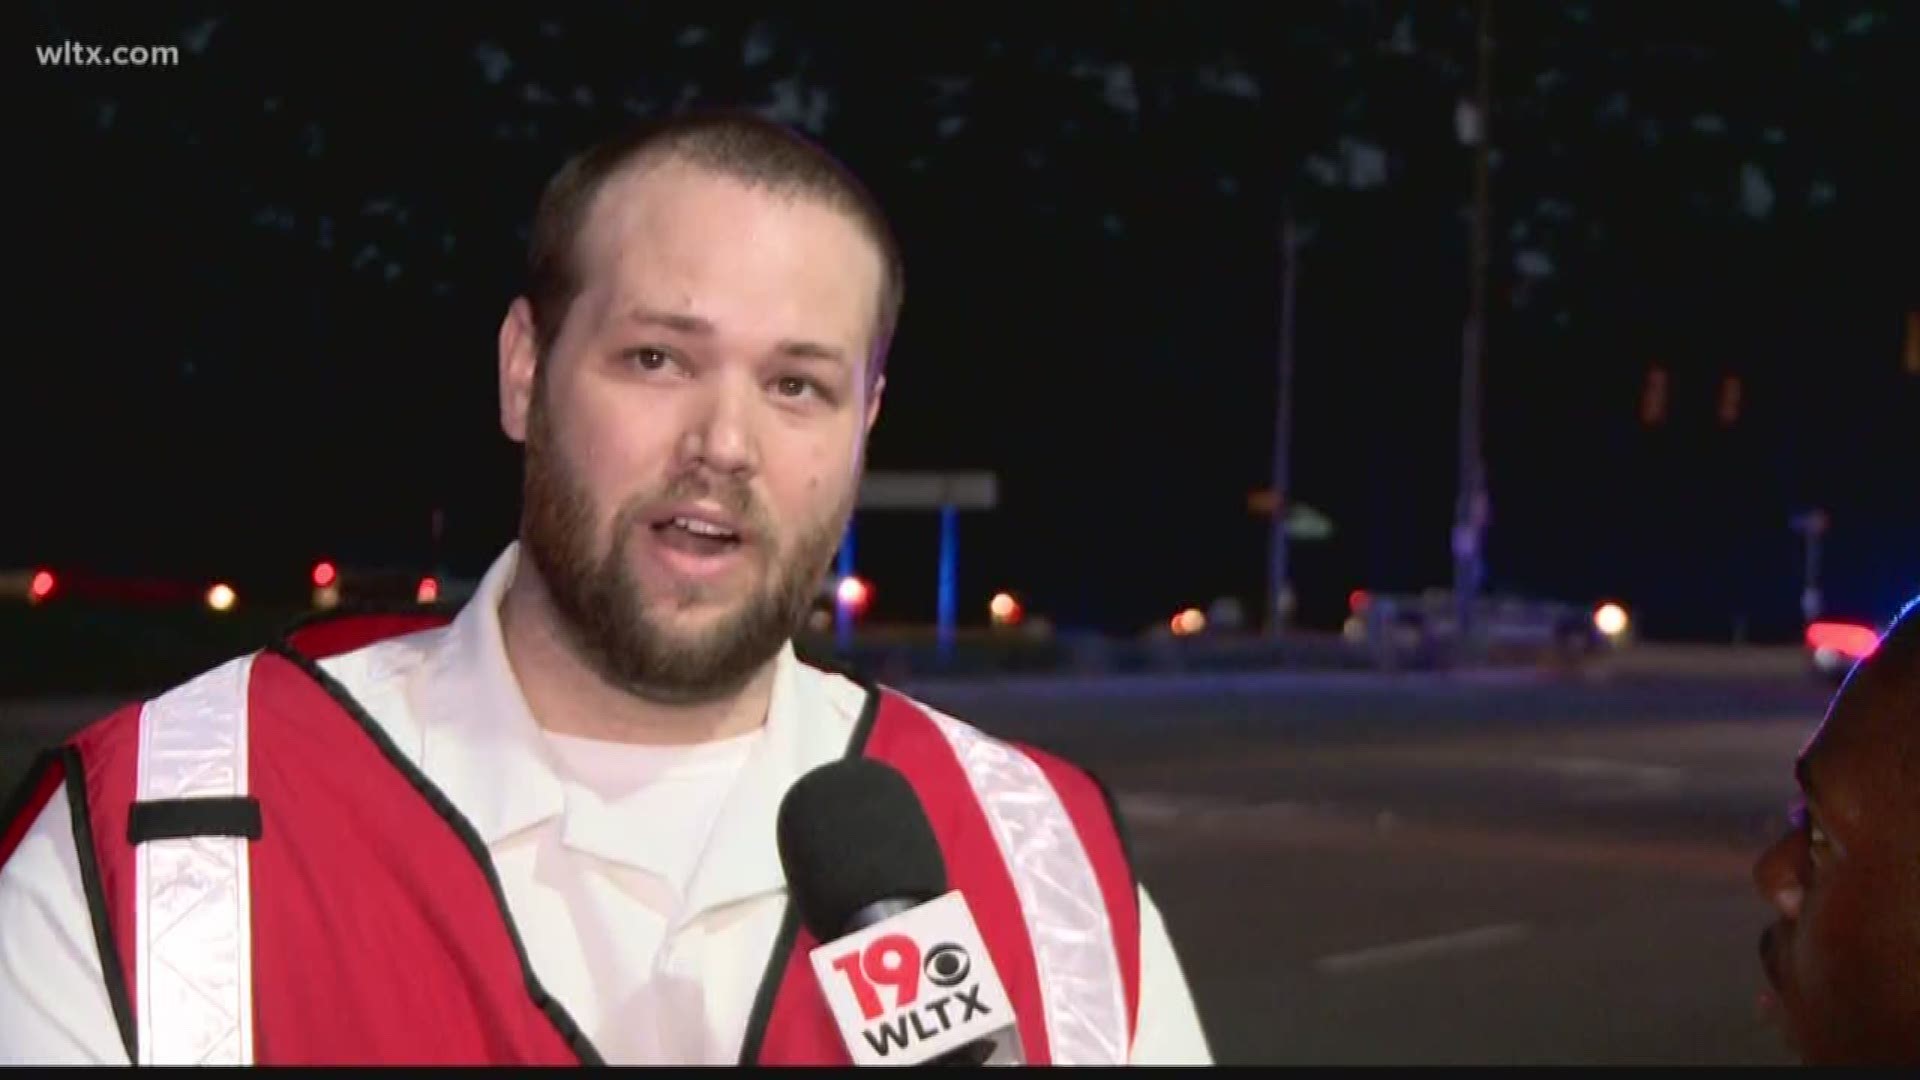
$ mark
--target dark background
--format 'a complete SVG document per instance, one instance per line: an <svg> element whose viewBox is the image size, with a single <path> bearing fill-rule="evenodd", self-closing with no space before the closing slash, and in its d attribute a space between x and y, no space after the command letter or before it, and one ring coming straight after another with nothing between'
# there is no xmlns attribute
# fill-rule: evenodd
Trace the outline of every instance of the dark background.
<svg viewBox="0 0 1920 1080"><path fill-rule="evenodd" d="M886 202L908 251L908 297L872 468L997 470L1003 506L963 521L962 618L979 622L993 590L1012 587L1060 625L1129 631L1226 594L1260 610L1266 529L1245 498L1269 483L1283 197L1309 234L1299 271L1294 493L1335 520L1334 539L1295 548L1306 621L1337 626L1349 591L1447 585L1472 171L1453 113L1473 89L1473 10L1466 2L1273 4L969 5L962 11L815 4L774 17L735 5L591 4L548 12L397 5L30 5L33 44L181 45L178 67L52 67L14 47L25 78L9 171L19 182L4 564L300 582L317 557L479 572L513 533L518 453L496 428L493 335L515 287L537 188L567 154L625 121L685 104L748 104L801 126L850 163ZM1917 310L1920 5L1893 2L1501 3L1494 6L1492 232L1486 414L1492 588L1577 601L1625 600L1647 636L1786 639L1797 632L1801 555L1788 518L1815 505L1833 515L1826 570L1836 603L1881 618L1920 587L1920 378L1902 367L1908 312ZM932 618L936 522L909 514L863 521L858 551L882 620ZM1643 391L1655 365L1672 376L1664 422L1642 422ZM1724 378L1740 378L1743 407L1729 426L1716 413Z"/></svg>

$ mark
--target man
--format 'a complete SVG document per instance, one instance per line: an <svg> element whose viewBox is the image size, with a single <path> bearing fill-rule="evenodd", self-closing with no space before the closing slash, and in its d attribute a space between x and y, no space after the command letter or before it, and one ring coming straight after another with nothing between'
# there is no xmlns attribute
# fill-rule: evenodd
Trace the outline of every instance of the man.
<svg viewBox="0 0 1920 1080"><path fill-rule="evenodd" d="M1755 866L1756 885L1780 915L1760 942L1768 989L1762 999L1806 1064L1920 1064L1920 600L1908 606L1874 651L1849 675L1824 722L1795 765L1805 806L1796 808L1796 828L1764 853Z"/></svg>
<svg viewBox="0 0 1920 1080"><path fill-rule="evenodd" d="M791 645L852 512L902 294L900 252L879 209L855 180L803 138L747 115L684 116L582 153L552 179L535 214L527 291L508 310L497 339L501 425L526 450L521 531L452 624L324 622L100 722L41 763L0 852L0 1060L24 1062L843 1063L848 1060L805 957L815 942L793 917L774 825L783 793L810 769L844 756L873 756L903 771L929 809L954 886L967 895L1012 998L1026 1060L1055 1063L1207 1063L1208 1048L1160 916L1133 877L1102 789L1064 761L998 741L899 694L801 664Z"/></svg>

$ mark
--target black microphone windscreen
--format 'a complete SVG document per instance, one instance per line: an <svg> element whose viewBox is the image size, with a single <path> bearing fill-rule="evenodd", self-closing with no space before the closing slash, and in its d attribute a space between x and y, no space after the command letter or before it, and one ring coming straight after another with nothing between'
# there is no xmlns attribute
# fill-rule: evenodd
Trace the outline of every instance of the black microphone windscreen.
<svg viewBox="0 0 1920 1080"><path fill-rule="evenodd" d="M791 895L807 928L823 943L850 932L857 912L883 901L926 902L948 892L944 858L920 800L905 777L890 766L869 758L842 759L814 769L795 783L782 800L777 821L777 843Z"/></svg>

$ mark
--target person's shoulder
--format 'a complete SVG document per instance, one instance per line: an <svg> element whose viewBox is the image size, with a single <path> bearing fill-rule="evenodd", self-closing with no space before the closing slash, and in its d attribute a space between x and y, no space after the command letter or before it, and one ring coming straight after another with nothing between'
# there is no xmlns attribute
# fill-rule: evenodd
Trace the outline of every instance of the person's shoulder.
<svg viewBox="0 0 1920 1080"><path fill-rule="evenodd" d="M978 745L997 747L1028 760L1056 789L1067 788L1062 794L1097 797L1117 819L1119 808L1112 789L1091 767L1075 759L962 716L903 687L876 680L853 670L836 667L829 662L810 658L798 665L814 694L850 724L859 722L866 708L880 706L888 697L919 715L958 752Z"/></svg>
<svg viewBox="0 0 1920 1080"><path fill-rule="evenodd" d="M1054 787L1071 789L1067 794L1096 795L1112 809L1118 810L1110 788L1089 765L1058 751L1047 749L1013 734L997 731L899 688L888 686L883 689L916 709L934 723L957 749L979 744L995 746L1019 755L1036 766Z"/></svg>
<svg viewBox="0 0 1920 1080"><path fill-rule="evenodd" d="M833 715L850 730L861 721L869 704L869 696L879 688L873 681L856 672L834 666L823 660L800 657L796 652L793 667L799 685L809 702Z"/></svg>
<svg viewBox="0 0 1920 1080"><path fill-rule="evenodd" d="M449 632L447 627L433 627L379 640L314 659L311 663L356 697L377 695L385 688L414 674L430 657Z"/></svg>
<svg viewBox="0 0 1920 1080"><path fill-rule="evenodd" d="M260 678L312 678L316 672L324 674L355 698L381 698L389 695L400 681L417 669L447 629L435 626L316 656L288 645L285 638L212 664L168 686L107 705L76 731L72 741L95 748L134 737L143 713L154 706L201 710L224 707L244 708Z"/></svg>
<svg viewBox="0 0 1920 1080"><path fill-rule="evenodd" d="M968 772L979 771L972 779L976 785L1016 795L1013 801L1030 806L1059 805L1081 831L1083 840L1103 850L1132 876L1135 857L1133 838L1116 791L1091 767L1077 759L969 721L917 697L889 687L888 691L916 708L938 730Z"/></svg>

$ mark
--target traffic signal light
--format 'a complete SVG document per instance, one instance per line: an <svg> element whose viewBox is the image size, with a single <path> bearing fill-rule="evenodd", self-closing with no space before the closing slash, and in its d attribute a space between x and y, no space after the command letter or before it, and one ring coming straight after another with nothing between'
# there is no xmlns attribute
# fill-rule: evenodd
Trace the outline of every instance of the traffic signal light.
<svg viewBox="0 0 1920 1080"><path fill-rule="evenodd" d="M1650 427L1664 423L1668 409L1668 374L1663 368L1653 367L1648 373L1641 401L1640 417L1643 424Z"/></svg>
<svg viewBox="0 0 1920 1080"><path fill-rule="evenodd" d="M1737 423L1741 412L1743 393L1743 382L1739 376L1729 375L1724 377L1721 386L1718 414L1722 426L1730 427Z"/></svg>

